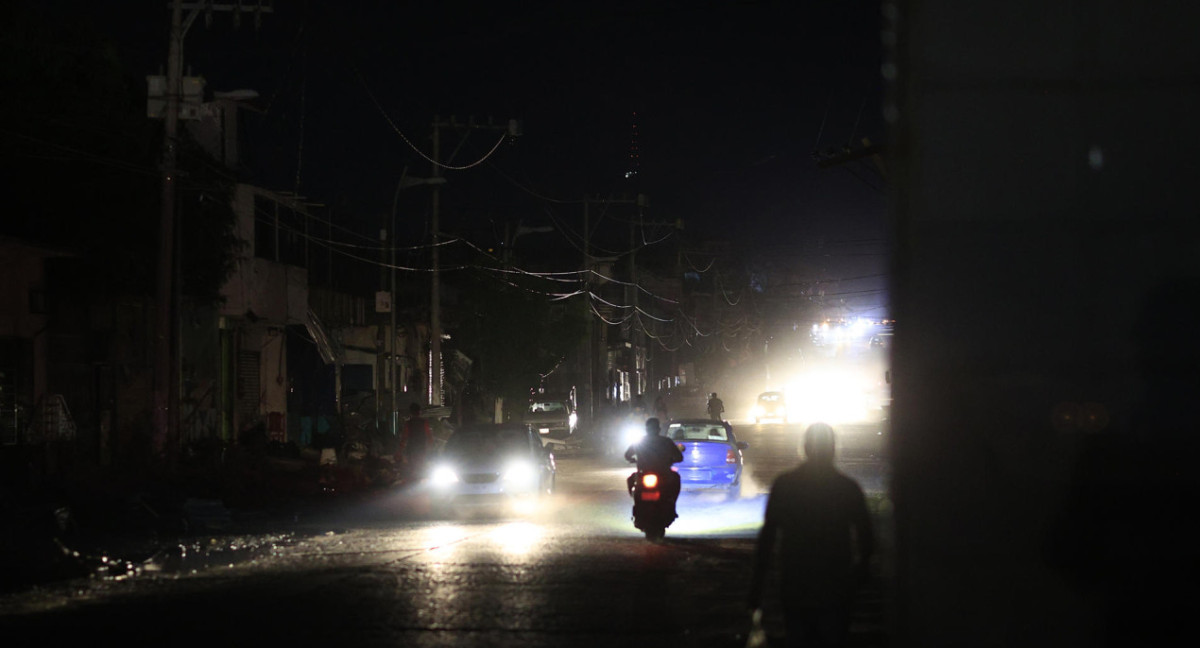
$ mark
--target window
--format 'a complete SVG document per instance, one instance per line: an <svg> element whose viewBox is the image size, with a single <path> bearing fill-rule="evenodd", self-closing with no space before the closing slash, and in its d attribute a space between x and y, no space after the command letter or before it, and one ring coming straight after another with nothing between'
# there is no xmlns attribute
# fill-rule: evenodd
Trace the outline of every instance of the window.
<svg viewBox="0 0 1200 648"><path fill-rule="evenodd" d="M727 431L722 425L716 424L689 424L679 425L671 425L668 431L669 438L678 441L695 441L699 440L728 441Z"/></svg>

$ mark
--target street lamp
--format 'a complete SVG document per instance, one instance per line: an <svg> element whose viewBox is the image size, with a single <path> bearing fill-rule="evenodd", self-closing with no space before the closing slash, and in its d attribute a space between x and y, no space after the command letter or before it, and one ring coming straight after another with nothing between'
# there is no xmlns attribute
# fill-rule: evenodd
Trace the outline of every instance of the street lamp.
<svg viewBox="0 0 1200 648"><path fill-rule="evenodd" d="M392 205L390 229L391 233L390 254L390 316L389 345L389 367L391 431L394 436L398 435L398 422L396 378L396 299L395 295L396 287L396 240L395 236L397 203L401 191L407 188L423 185L440 185L446 183L446 179L442 177L424 178L409 176L405 167L397 184Z"/></svg>

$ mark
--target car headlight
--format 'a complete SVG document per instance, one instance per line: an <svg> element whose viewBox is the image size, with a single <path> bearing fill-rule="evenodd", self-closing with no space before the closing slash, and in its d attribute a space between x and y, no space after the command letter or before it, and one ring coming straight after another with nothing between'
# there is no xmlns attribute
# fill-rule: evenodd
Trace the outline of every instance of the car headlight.
<svg viewBox="0 0 1200 648"><path fill-rule="evenodd" d="M635 443L645 434L644 428L631 424L624 428L622 437L626 447Z"/></svg>
<svg viewBox="0 0 1200 648"><path fill-rule="evenodd" d="M459 481L456 473L453 469L447 466L438 466L431 472L430 479L431 483L436 487L447 487Z"/></svg>
<svg viewBox="0 0 1200 648"><path fill-rule="evenodd" d="M503 473L503 477L506 481L515 482L524 482L531 481L536 475L536 470L533 464L527 461L514 461L507 464Z"/></svg>
<svg viewBox="0 0 1200 648"><path fill-rule="evenodd" d="M763 407L759 405L755 405L752 409L752 415L755 417L760 417L763 413Z"/></svg>

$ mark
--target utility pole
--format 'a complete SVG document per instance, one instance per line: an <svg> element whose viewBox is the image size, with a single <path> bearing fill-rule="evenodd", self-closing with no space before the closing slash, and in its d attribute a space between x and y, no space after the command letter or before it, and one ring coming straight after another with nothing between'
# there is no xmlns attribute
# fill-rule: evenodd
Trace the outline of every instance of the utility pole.
<svg viewBox="0 0 1200 648"><path fill-rule="evenodd" d="M584 297L589 311L586 315L586 379L584 388L586 393L585 412L587 416L587 425L592 425L595 420L594 376L595 372L594 358L596 345L594 338L594 319L590 311L592 307L590 289L592 282L592 262L590 254L590 228L589 199L585 194L583 212L583 259L584 281L585 288L589 293Z"/></svg>
<svg viewBox="0 0 1200 648"><path fill-rule="evenodd" d="M172 375L173 292L179 289L174 280L175 271L176 187L178 176L178 124L180 117L180 100L183 94L183 40L200 12L205 14L206 24L211 24L212 11L232 12L236 28L243 12L253 12L256 26L260 25L261 13L272 13L272 8L259 2L252 8L239 2L235 4L216 4L211 0L185 3L181 0L172 0L165 87L164 135L161 168L162 187L156 286L154 349L153 412L152 450L156 461L169 460L169 443L175 442L177 430L171 423L174 418ZM182 15L185 8L189 10L187 18Z"/></svg>
<svg viewBox="0 0 1200 648"><path fill-rule="evenodd" d="M153 454L156 460L166 460L168 438L172 437L170 427L171 309L174 269L175 186L177 171L177 141L179 102L181 90L182 44L184 32L182 15L183 5L182 0L173 0L171 10L171 24L168 50L165 127L162 156L162 183L157 276L156 281L156 308L154 350Z"/></svg>
<svg viewBox="0 0 1200 648"><path fill-rule="evenodd" d="M638 220L630 219L628 272L629 280L628 285L623 288L626 303L636 307L638 303L637 273L636 266L637 228L644 224L642 220L642 208L647 204L647 197L643 194L637 194L635 198L624 197L618 198L584 197L584 270L590 270L594 265L590 251L590 203L595 202L606 205L638 206ZM629 365L631 380L630 398L641 392L637 362L639 345L644 344L637 334L636 311L629 313L628 323ZM602 348L594 333L594 317L590 312L587 320L588 338L588 371L589 397L595 402L596 367L592 359L607 352L607 347ZM613 386L611 382L605 382L605 398L607 398ZM619 256L599 260L613 262L615 269ZM592 273L588 273L590 282ZM622 325L622 336L625 331ZM614 397L620 399L620 394Z"/></svg>
<svg viewBox="0 0 1200 648"><path fill-rule="evenodd" d="M445 179L440 177L426 178L419 178L408 175L407 165L402 171L394 193L389 229L385 230L389 241L387 247L390 251L390 261L386 264L381 261L381 287L384 273L390 273L390 297L388 298L390 314L390 325L388 331L388 347L389 367L386 374L390 385L390 433L397 437L399 428L399 411L397 405L397 391L398 383L396 339L397 335L396 260L396 248L398 241L396 234L397 208L400 194L403 189L425 184L437 186L445 183ZM381 259L387 251L381 250Z"/></svg>
<svg viewBox="0 0 1200 648"><path fill-rule="evenodd" d="M395 310L394 270L391 271L391 283L388 282L389 265L394 265L394 255L390 262L386 248L395 246L391 239L394 233L395 198L390 220L385 222L379 232L380 247L379 252L379 267L380 271L379 286L376 296L376 312L380 312L385 302L389 312L394 316ZM379 415L384 409L382 400L386 381L390 381L392 374L391 363L386 371L377 370L375 380L376 386L374 398L376 417L376 428L380 426ZM394 326L385 333L382 325L379 326L381 347L379 351L381 358L376 366L382 363L382 357L391 358L391 353L394 342ZM394 412L394 399L388 411ZM388 427L392 427L390 413ZM395 193L398 199L399 185Z"/></svg>
<svg viewBox="0 0 1200 648"><path fill-rule="evenodd" d="M442 382L440 297L440 245L439 224L440 200L440 187L436 184L433 188L431 210L431 232L432 236L431 259L430 356L430 375L428 397L429 404L440 406L442 402L443 387ZM433 130L431 178L441 178L440 153L440 128L442 124L435 116Z"/></svg>
<svg viewBox="0 0 1200 648"><path fill-rule="evenodd" d="M645 343L639 316L639 295L640 289L638 284L636 259L638 246L636 231L642 231L644 236L644 208L647 201L645 195L638 193L634 202L637 208L637 220L630 220L629 259L630 294L628 301L632 307L630 320L631 366L632 374L631 397L643 393L644 387L638 361L643 354Z"/></svg>
<svg viewBox="0 0 1200 648"><path fill-rule="evenodd" d="M639 318L638 307L638 296L636 262L636 255L637 243L635 234L636 228L640 223L641 209L637 221L630 219L629 228L629 261L628 268L630 285L627 290L629 294L627 301L631 306L629 321L630 358L629 363L631 377L630 384L630 400L641 393L638 366L639 345L637 336Z"/></svg>
<svg viewBox="0 0 1200 648"><path fill-rule="evenodd" d="M390 323L388 335L388 372L390 391L389 420L389 430L393 438L398 438L397 388L396 381L397 377L396 344L397 311L396 294L396 212L399 196L407 178L408 166L403 169L394 194L388 233L390 250L389 271L390 275L389 290L389 308Z"/></svg>
<svg viewBox="0 0 1200 648"><path fill-rule="evenodd" d="M479 124L471 117L465 122L458 122L453 115L446 122L436 116L432 125L432 150L431 177L433 188L431 211L432 246L431 251L430 355L429 405L439 406L443 404L443 385L441 348L442 332L441 322L439 249L440 237L440 182L442 167L453 159L453 153L445 163L440 160L441 128L448 128L465 133L455 150L455 155L472 130L483 130L505 132L511 137L520 136L520 124L515 118L504 124L494 124L490 118L486 124Z"/></svg>

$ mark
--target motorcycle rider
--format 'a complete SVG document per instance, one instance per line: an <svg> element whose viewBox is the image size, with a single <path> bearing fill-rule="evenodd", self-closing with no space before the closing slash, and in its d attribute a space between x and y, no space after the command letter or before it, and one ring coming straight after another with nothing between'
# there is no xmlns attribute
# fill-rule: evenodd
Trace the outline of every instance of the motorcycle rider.
<svg viewBox="0 0 1200 648"><path fill-rule="evenodd" d="M640 473L651 472L658 474L662 484L661 490L671 503L672 519L676 518L675 505L681 486L680 475L671 469L673 464L683 461L683 454L674 442L660 434L660 423L658 418L649 418L645 425L646 433L641 439L629 446L625 453L625 459L630 463L636 462L638 471L627 478L627 489L632 493L635 481Z"/></svg>

